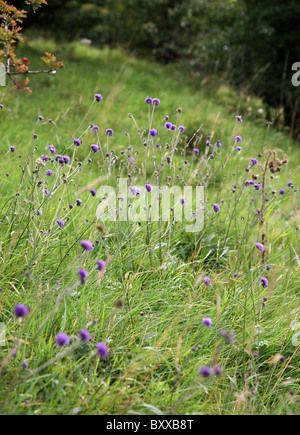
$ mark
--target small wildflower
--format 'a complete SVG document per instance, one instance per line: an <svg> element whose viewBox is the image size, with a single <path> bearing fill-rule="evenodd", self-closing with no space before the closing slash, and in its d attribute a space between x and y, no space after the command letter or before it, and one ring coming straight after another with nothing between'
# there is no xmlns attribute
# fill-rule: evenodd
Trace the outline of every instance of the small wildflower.
<svg viewBox="0 0 300 435"><path fill-rule="evenodd" d="M165 125L166 130L167 129L171 129L172 123L170 122L166 122Z"/></svg>
<svg viewBox="0 0 300 435"><path fill-rule="evenodd" d="M106 358L108 354L108 350L107 346L103 343L98 343L96 346L98 353L101 359L105 359Z"/></svg>
<svg viewBox="0 0 300 435"><path fill-rule="evenodd" d="M212 285L211 280L207 277L205 277L204 280L206 286L211 286Z"/></svg>
<svg viewBox="0 0 300 435"><path fill-rule="evenodd" d="M160 104L160 100L158 98L154 98L152 101L153 105L155 106L159 106Z"/></svg>
<svg viewBox="0 0 300 435"><path fill-rule="evenodd" d="M29 313L29 308L26 306L21 304L17 304L14 309L14 313L17 318L21 318L26 317Z"/></svg>
<svg viewBox="0 0 300 435"><path fill-rule="evenodd" d="M264 252L265 248L264 250L264 245L260 243L256 243L255 246L262 252Z"/></svg>
<svg viewBox="0 0 300 435"><path fill-rule="evenodd" d="M153 128L153 130L152 128L149 132L150 136L154 137L158 135L158 131L157 130Z"/></svg>
<svg viewBox="0 0 300 435"><path fill-rule="evenodd" d="M235 142L241 142L242 141L242 137L240 136L236 136L235 138Z"/></svg>
<svg viewBox="0 0 300 435"><path fill-rule="evenodd" d="M215 213L218 213L220 210L220 206L217 204L213 204L213 206Z"/></svg>
<svg viewBox="0 0 300 435"><path fill-rule="evenodd" d="M147 183L145 186L146 190L149 192L153 191L152 190L152 185Z"/></svg>
<svg viewBox="0 0 300 435"><path fill-rule="evenodd" d="M79 147L80 145L81 147L82 141L79 139L74 139L73 142L74 145Z"/></svg>
<svg viewBox="0 0 300 435"><path fill-rule="evenodd" d="M83 269L80 269L78 272L81 282L81 284L85 284L86 282L86 278L87 280L88 275L87 271Z"/></svg>
<svg viewBox="0 0 300 435"><path fill-rule="evenodd" d="M94 95L94 100L95 98L96 102L100 103L103 98L104 97L100 94L98 93Z"/></svg>
<svg viewBox="0 0 300 435"><path fill-rule="evenodd" d="M53 171L51 170L47 170L45 173L47 177L50 177L54 175Z"/></svg>
<svg viewBox="0 0 300 435"><path fill-rule="evenodd" d="M82 240L80 243L81 246L87 251L92 251L94 248L93 244L88 240Z"/></svg>
<svg viewBox="0 0 300 435"><path fill-rule="evenodd" d="M82 204L82 200L80 199L76 199L75 202L77 206L81 206Z"/></svg>
<svg viewBox="0 0 300 435"><path fill-rule="evenodd" d="M205 378L207 378L211 376L212 374L212 369L210 367L206 367L204 366L200 368L200 374Z"/></svg>
<svg viewBox="0 0 300 435"><path fill-rule="evenodd" d="M185 132L186 128L183 126L179 126L178 129L179 132L181 133Z"/></svg>
<svg viewBox="0 0 300 435"><path fill-rule="evenodd" d="M96 190L92 189L91 188L90 192L93 197L95 197L97 193Z"/></svg>
<svg viewBox="0 0 300 435"><path fill-rule="evenodd" d="M85 344L89 342L90 338L90 335L88 331L86 330L80 330L78 334L79 337L81 341L83 341Z"/></svg>
<svg viewBox="0 0 300 435"><path fill-rule="evenodd" d="M193 150L194 154L198 156L199 154L199 149L194 148L196 149Z"/></svg>
<svg viewBox="0 0 300 435"><path fill-rule="evenodd" d="M91 130L94 134L98 134L100 130L98 126L97 125L93 125L91 128Z"/></svg>
<svg viewBox="0 0 300 435"><path fill-rule="evenodd" d="M16 147L15 146L11 146L10 149L10 150L12 153L16 152Z"/></svg>
<svg viewBox="0 0 300 435"><path fill-rule="evenodd" d="M70 341L70 340L67 334L61 333L59 333L56 338L56 343L59 347L63 347L69 345Z"/></svg>
<svg viewBox="0 0 300 435"><path fill-rule="evenodd" d="M212 325L212 320L210 318L206 317L207 318L203 318L202 320L205 326L207 326L209 329Z"/></svg>
<svg viewBox="0 0 300 435"><path fill-rule="evenodd" d="M237 122L242 122L242 115L236 115L235 118L239 121Z"/></svg>
<svg viewBox="0 0 300 435"><path fill-rule="evenodd" d="M262 287L267 287L269 283L268 282L267 278L263 277L260 279L260 282Z"/></svg>
<svg viewBox="0 0 300 435"><path fill-rule="evenodd" d="M106 129L105 133L107 136L111 136L115 133L114 132L111 128L107 128L109 129Z"/></svg>
<svg viewBox="0 0 300 435"><path fill-rule="evenodd" d="M102 260L98 260L97 263L98 269L99 271L103 271L105 269L106 265L106 263Z"/></svg>
<svg viewBox="0 0 300 435"><path fill-rule="evenodd" d="M56 222L62 229L65 225L65 222L61 219L57 219L59 220L56 220Z"/></svg>
<svg viewBox="0 0 300 435"><path fill-rule="evenodd" d="M153 99L150 97L146 97L145 102L147 105L152 105L153 103Z"/></svg>

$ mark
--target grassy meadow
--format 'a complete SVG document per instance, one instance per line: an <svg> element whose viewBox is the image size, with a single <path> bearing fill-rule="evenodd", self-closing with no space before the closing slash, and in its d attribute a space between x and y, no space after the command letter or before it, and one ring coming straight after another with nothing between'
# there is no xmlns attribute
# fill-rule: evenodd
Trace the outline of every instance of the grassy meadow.
<svg viewBox="0 0 300 435"><path fill-rule="evenodd" d="M45 50L53 51L66 67L53 76L39 75L31 79L32 94L15 92L10 83L0 90L0 132L0 322L2 329L0 352L0 413L5 414L114 414L133 415L262 414L299 414L299 381L300 281L299 210L300 200L299 143L292 141L287 133L276 129L265 118L266 109L260 100L229 88L219 77L192 76L181 66L172 65L162 66L148 60L138 60L118 50L99 49L78 43L55 46L52 41L28 40L20 50L32 60L31 68L38 68L38 59ZM126 178L129 186L161 185L176 186L204 186L204 228L191 234L185 230L185 222L176 222L172 208L170 221L100 221L97 209L106 196L100 186L117 186L118 177ZM29 307L29 315L21 316L14 310L17 304ZM146 96L161 100L157 107L145 103ZM61 332L69 336L64 346L56 339ZM81 247L82 240L93 243L92 250ZM77 335L83 330L89 333L89 341ZM121 198L117 203L116 216L124 204ZM165 126L166 121L177 127L173 132ZM99 103L93 97L99 93L104 97ZM90 144L96 144L100 151L94 153ZM115 132L111 137L105 133L109 127ZM73 143L74 138L81 141L80 147ZM102 342L103 353L95 346ZM91 124L100 128L93 133ZM243 115L240 123L235 115ZM151 137L151 129L159 133Z"/></svg>

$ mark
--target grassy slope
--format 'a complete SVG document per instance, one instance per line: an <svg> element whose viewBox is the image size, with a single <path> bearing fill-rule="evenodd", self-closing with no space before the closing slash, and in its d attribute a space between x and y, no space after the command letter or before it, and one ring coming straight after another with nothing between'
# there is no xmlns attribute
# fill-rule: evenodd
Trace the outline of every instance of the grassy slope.
<svg viewBox="0 0 300 435"><path fill-rule="evenodd" d="M100 241L96 254L103 258L108 253L114 256L102 284L93 279L83 289L64 296L55 310L57 295L71 282L82 261L77 248L71 249L71 255L55 275L59 251L71 248L70 238L85 228L84 217L91 218L92 208L89 203L84 210L84 214L71 225L69 236L50 249L46 243L38 255L35 251L35 238L31 244L21 243L11 254L5 246L3 265L5 273L1 278L1 321L7 326L8 344L12 348L15 336L22 337L24 343L16 359L9 362L1 376L3 412L20 413L184 413L298 413L299 404L288 397L291 389L299 394L299 349L292 344L292 326L299 316L299 277L295 255L298 245L297 231L293 230L299 218L295 209L297 195L289 195L294 199L283 204L278 200L268 213L268 246L272 268L268 276L271 284L267 290L259 290L258 281L264 268L252 246L260 238L257 227L246 238L244 246L237 248L241 230L240 222L230 217L232 211L218 220L209 220L203 236L199 256L192 257L193 241L183 232L177 234L161 268L157 256L152 263L144 252L144 237L133 237L131 245L126 246L126 237L120 236L123 246L122 250L115 249L115 241ZM140 147L128 113L133 113L139 124L147 128L144 98L148 95L160 97L159 116L169 115L175 123L176 115L172 115L177 107L183 107L181 123L186 125L189 136L202 125L203 135L214 133L225 145L229 144L235 122L233 114L243 112L245 121L235 131L243 136L243 151L240 162L241 172L251 158L270 147L283 149L289 156L290 163L280 179L277 175L271 183L273 188L283 187L297 166L298 148L285 134L272 129L268 131L262 118L252 121L247 119L245 108L260 103L243 101L226 88L216 89L216 84L201 85L200 78L191 79L175 69L129 58L116 51L100 50L73 45L59 48L58 57L66 62L66 68L54 77L35 77L32 81L33 95L15 94L9 87L4 98L5 110L0 113L1 131L1 157L9 145L15 144L19 152L27 154L38 113L55 120L61 133L47 123L38 128L38 153L42 153L49 144L54 143L58 149L71 141L89 106L94 93L101 92L105 98L99 107L94 106L80 132L91 122L99 124L102 135L106 127L114 128L113 146L116 151L128 145L123 131L132 131L132 141ZM97 317L98 321L90 327L93 341L107 340L112 353L106 363L98 362L91 354L92 345L83 347L56 361L40 372L33 373L38 367L56 357L55 335L62 330L75 335L78 330ZM18 158L13 154L0 161L1 198L15 191L15 179L19 177ZM96 163L73 180L76 184L64 200L66 204L89 182L99 176ZM34 308L32 321L18 326L10 314L19 300ZM223 367L224 375L204 382L199 375L199 366L217 363ZM236 177L237 160L231 160L221 197L227 199ZM225 262L211 260L216 255L218 241L222 242L230 221L229 239L225 241L230 250ZM33 43L23 52L35 62L39 50L53 49L52 43L41 43L38 50ZM227 345L218 333L223 328L236 330L236 346ZM238 208L239 216L246 215L255 202L244 200ZM214 285L206 289L201 282L196 285L198 275L210 275ZM268 360L277 353L284 354L287 361L268 367ZM200 320L205 316L211 317L214 323L211 329L206 329ZM125 300L125 308L120 311L113 308L115 299ZM20 365L25 358L29 364L30 372L22 372ZM264 310L260 309L262 295L268 295L269 300ZM208 203L215 202L216 192L208 189ZM29 268L33 271L30 279L24 278L24 270ZM299 173L292 178L296 187L300 185ZM56 209L55 205L49 207L48 213L53 216ZM83 146L79 151L79 158L85 158ZM233 273L238 270L241 275L233 280ZM191 348L198 345L203 347L192 353ZM7 353L7 348L0 348L4 357ZM252 356L259 348L259 359ZM258 392L256 396L250 394L256 387ZM45 273L51 276L48 283Z"/></svg>

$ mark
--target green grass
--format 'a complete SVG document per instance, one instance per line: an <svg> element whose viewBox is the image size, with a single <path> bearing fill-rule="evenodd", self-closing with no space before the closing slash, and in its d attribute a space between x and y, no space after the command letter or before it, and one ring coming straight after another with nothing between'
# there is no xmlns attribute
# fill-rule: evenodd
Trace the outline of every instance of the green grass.
<svg viewBox="0 0 300 435"><path fill-rule="evenodd" d="M6 344L0 347L0 412L6 414L299 414L299 346L295 337L299 321L299 238L298 234L300 177L298 171L299 144L291 141L285 132L274 129L256 112L262 102L251 97L236 93L215 78L190 77L178 66L163 66L130 57L124 53L74 44L55 47L52 41L27 42L21 53L30 58L34 67L38 67L38 58L44 50L53 50L67 66L55 76L38 76L31 79L32 94L16 93L9 85L2 93L0 101L6 108L0 112L1 133L0 164L0 321L6 327ZM127 167L119 159L110 178L99 154L91 156L93 162L87 163L88 146L96 140L89 128L90 122L99 125L102 140L106 128L112 127L116 133L109 141L117 156L130 145L134 147L137 169L132 168L133 182L143 185L146 180L155 184L151 151L145 175L143 141L127 113L132 113L141 130L148 131L147 107L143 101L147 95L160 98L161 104L156 110L153 126L159 129L158 143L169 142L168 133L159 125L167 114L175 124L180 106L179 124L187 126L183 141L175 154L176 178L164 167L161 177L172 175L172 184L184 185L195 169L199 174L191 184L201 183L207 173L205 196L207 214L203 231L187 234L179 222L171 227L133 223L107 223L105 236L96 229L95 215L97 200L90 197L89 188L99 189L102 184L115 184L116 175L128 175ZM36 158L48 152L47 145L54 144L59 153L70 147L66 152L72 157L74 136L84 141L75 154L82 163L79 168L72 159L73 173L68 169L56 170L57 180L47 179L49 191L65 171L70 176L66 185L60 182L52 199L43 199L36 182L44 170L34 173ZM226 158L233 137L239 133L243 138L241 155L234 153L224 170L218 155L204 168L192 158L192 140L187 152L188 165L183 165L184 143L192 139L195 132L204 138L198 146L204 163L207 159L206 135L222 141L222 160ZM260 208L262 191L243 187L244 180L254 174L261 180L269 149L288 155L289 163L273 176L267 170L265 192L269 199L264 212L264 227L260 227L256 210ZM84 204L70 213L71 218L61 232L54 221L68 214L67 206L80 196ZM222 366L222 376L203 379L199 373L200 366ZM31 313L20 323L14 318L13 311L16 303L23 303L30 307ZM60 352L54 338L62 331L70 335L73 344ZM103 361L95 355L95 344L101 341L109 346L109 357ZM83 239L99 240L91 254L83 254L78 242ZM89 328L91 340L88 345L78 344L76 337L81 328ZM104 276L97 276L94 263L101 258L110 260ZM266 235L266 259L256 250L255 243L261 240L262 230ZM85 286L79 285L77 271L84 266L90 273ZM222 329L235 332L235 342L231 345L219 334ZM260 163L246 176L245 169L254 156ZM103 93L104 99L89 110L95 92ZM40 113L46 120L37 125L38 140L32 142L37 117ZM268 277L269 285L266 289L258 284L262 276ZM219 214L210 211L215 201L222 206ZM214 323L207 329L201 320L209 316ZM244 123L236 125L235 114L243 114ZM43 216L36 217L32 211L39 206ZM284 187L287 195L270 194ZM205 287L203 280L207 275L213 286ZM16 145L17 153L6 153L11 145ZM285 187L291 179L296 190ZM119 299L123 302L122 309L114 305ZM277 355L284 355L285 361L277 361ZM28 362L28 370L22 368L22 361ZM237 185L236 195L231 193L233 185ZM9 357L14 348L17 352L16 357ZM269 298L262 308L263 297ZM163 150L159 157L165 159Z"/></svg>

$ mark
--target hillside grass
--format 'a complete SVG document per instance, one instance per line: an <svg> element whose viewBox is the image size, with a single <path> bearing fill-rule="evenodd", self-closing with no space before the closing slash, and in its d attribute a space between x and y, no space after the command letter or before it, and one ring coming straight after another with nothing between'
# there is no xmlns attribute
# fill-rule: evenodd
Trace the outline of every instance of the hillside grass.
<svg viewBox="0 0 300 435"><path fill-rule="evenodd" d="M31 79L32 94L16 93L10 85L0 93L0 101L5 107L0 112L1 143L0 148L0 256L0 321L6 328L6 346L0 346L0 411L7 414L299 414L299 343L295 337L299 323L299 197L299 143L291 141L286 133L275 129L256 111L264 106L260 100L234 91L216 78L192 77L177 65L162 66L145 60L138 60L119 51L84 46L77 43L57 46L51 41L36 40L27 42L21 50L32 62L31 68L38 67L38 57L46 50L54 51L66 66L54 76L37 76ZM115 133L110 139L109 146L117 156L130 145L134 147L136 163L132 173L134 182L144 186L145 180L155 185L152 149L145 170L143 139L148 137L149 124L145 97L159 97L161 103L155 110L153 126L159 129L159 144L170 143L163 125L166 114L172 122L187 127L174 159L177 178L172 177L172 184L199 183L205 179L205 221L203 230L197 234L185 232L183 224L169 225L107 222L105 234L96 229L96 203L88 191L92 188L99 191L102 184L115 185L117 175L127 176L129 167L118 160L110 177L99 155L88 155L90 145L95 139L89 128L91 123L99 125L102 142L106 147L105 128L112 128ZM270 149L276 150L278 159L287 156L288 162L278 174L266 173L264 194L270 199L264 211L263 227L256 211L261 208L261 193L243 188L244 180L254 174L261 180ZM49 144L54 144L58 153L66 152L72 158L66 185L59 183L64 169L56 167L54 181L47 180L42 174L43 168L35 173L36 159L47 152ZM208 135L222 142L222 153L209 162L209 152L205 142ZM241 154L234 152L225 168L221 168L237 134L243 137ZM26 304L32 311L21 323L12 314L17 303ZM199 371L201 366L222 367L222 375L204 379ZM72 344L61 350L54 343L59 331L71 336ZM47 202L36 185L39 175L54 194ZM100 361L95 352L96 342L105 342L109 349L108 358ZM79 329L88 328L92 339L86 346L76 340ZM96 246L92 252L83 254L79 242L89 238ZM83 267L90 272L85 286L79 284L77 270ZM82 166L75 165L72 142L80 136L83 144L75 152ZM104 275L92 270L100 258L108 262ZM254 246L266 233L265 258ZM62 231L56 228L55 220L66 216L72 216ZM201 163L192 156L196 135L203 138L196 143L200 150ZM83 206L70 213L67 208L77 198L83 199ZM223 330L234 332L235 342L230 343L219 333ZM250 158L258 158L259 164L246 175ZM92 104L94 94L100 92L104 98L100 104ZM205 317L212 318L212 328L206 328L201 320ZM129 113L133 114L136 123L145 133L141 138ZM269 278L269 287L260 287L261 276ZM211 211L213 202L221 205L218 215ZM201 179L191 180L191 173L199 170ZM40 217L35 216L33 210L39 206L43 212ZM235 115L243 114L243 123L236 123ZM209 277L213 285L205 286L203 277ZM44 115L44 122L37 122L37 115ZM16 154L8 151L13 144L17 149ZM287 187L288 181L294 182L294 190ZM286 190L285 196L277 193L282 187ZM39 138L31 140L35 131ZM169 174L165 167L162 177Z"/></svg>

